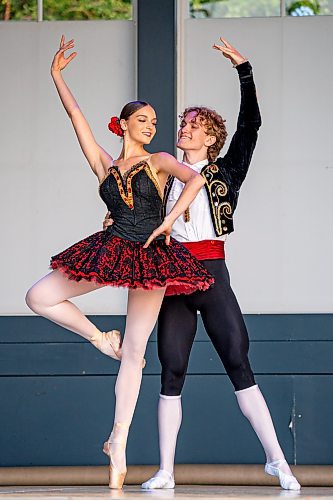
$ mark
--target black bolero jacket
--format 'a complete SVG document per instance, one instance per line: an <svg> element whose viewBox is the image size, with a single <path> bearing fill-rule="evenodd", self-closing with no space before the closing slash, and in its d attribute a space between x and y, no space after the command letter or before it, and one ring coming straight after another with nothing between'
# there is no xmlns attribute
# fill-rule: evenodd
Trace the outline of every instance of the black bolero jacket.
<svg viewBox="0 0 333 500"><path fill-rule="evenodd" d="M233 215L236 208L240 188L246 176L257 140L258 130L261 124L261 119L253 77L251 64L247 61L236 67L240 79L241 101L237 124L237 129L233 136L227 152L224 157L218 157L214 163L210 163L202 168L201 174L206 180L205 186L209 201L211 215L216 235L219 236L230 233L234 230L233 223ZM173 183L174 177L170 177L166 185L164 200L164 208Z"/></svg>

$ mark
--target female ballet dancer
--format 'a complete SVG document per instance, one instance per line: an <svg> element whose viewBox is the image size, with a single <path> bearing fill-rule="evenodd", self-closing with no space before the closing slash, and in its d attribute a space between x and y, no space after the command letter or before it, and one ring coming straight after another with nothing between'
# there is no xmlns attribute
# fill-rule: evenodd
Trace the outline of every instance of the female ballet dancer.
<svg viewBox="0 0 333 500"><path fill-rule="evenodd" d="M191 169L183 166L167 153L157 153L149 155L143 147L150 143L156 132L156 113L149 104L139 101L128 103L121 112L120 119L113 117L108 128L123 137L123 148L116 162L97 144L86 120L63 78L61 72L75 56L75 51L65 58L65 51L74 48L74 40L66 42L62 35L59 49L53 59L51 73L62 103L72 122L82 150L99 182L100 195L113 215L114 223L107 231L99 231L51 258L51 265L54 270L35 284L27 293L26 302L33 311L82 336L104 353L114 358L120 358L120 340L116 332L100 332L69 299L90 292L106 285L128 288L127 319L122 347L121 363L115 387L116 399L114 425L109 439L105 442L103 450L110 458L110 488L121 488L126 474L125 446L141 383L143 359L148 339L155 324L166 288L171 285L173 293L191 293L197 290L206 290L214 281L212 276L190 253L184 246L170 237L173 222L184 212L204 184L203 178ZM183 192L174 208L167 217L162 220L162 202L164 187L169 173L185 184Z"/></svg>

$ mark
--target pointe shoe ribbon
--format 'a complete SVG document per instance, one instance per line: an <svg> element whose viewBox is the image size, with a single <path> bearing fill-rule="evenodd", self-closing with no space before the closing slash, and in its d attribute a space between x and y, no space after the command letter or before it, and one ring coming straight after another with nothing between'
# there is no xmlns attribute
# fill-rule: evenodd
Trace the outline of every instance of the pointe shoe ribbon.
<svg viewBox="0 0 333 500"><path fill-rule="evenodd" d="M122 358L122 341L120 333L118 330L112 330L108 332L101 332L97 329L94 336L90 338L90 342L99 350L105 354L116 360L120 361ZM146 361L144 357L142 360L142 370L146 365Z"/></svg>
<svg viewBox="0 0 333 500"><path fill-rule="evenodd" d="M103 452L108 456L110 460L109 471L109 489L122 489L125 478L127 472L127 468L122 472L119 471L117 467L113 464L111 451L110 447L113 443L119 445L118 452L119 453L123 452L125 448L126 444L126 440L112 436L112 434L116 433L117 428L124 427L129 428L127 424L120 423L116 423L113 430L111 434L111 438L104 443L103 448Z"/></svg>
<svg viewBox="0 0 333 500"><path fill-rule="evenodd" d="M121 360L121 336L119 330L112 330L108 332L101 332L97 329L94 336L90 338L90 342L99 350L103 353L118 361Z"/></svg>
<svg viewBox="0 0 333 500"><path fill-rule="evenodd" d="M270 475L278 477L280 484L283 489L296 491L301 489L301 485L298 482L295 476L288 474L284 473L279 467L285 463L287 463L285 459L281 459L276 461L265 464L265 472Z"/></svg>

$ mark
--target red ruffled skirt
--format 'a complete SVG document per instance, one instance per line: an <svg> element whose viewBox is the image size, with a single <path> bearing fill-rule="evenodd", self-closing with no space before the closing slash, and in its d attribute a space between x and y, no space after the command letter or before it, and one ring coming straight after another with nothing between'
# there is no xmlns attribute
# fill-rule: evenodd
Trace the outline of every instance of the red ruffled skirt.
<svg viewBox="0 0 333 500"><path fill-rule="evenodd" d="M69 279L78 281L82 279L109 286L148 289L167 287L166 295L183 294L189 294L199 290L203 291L209 288L214 282L214 278L205 268L183 245L172 238L168 247L163 240L154 240L147 249L143 248L143 243L128 240L109 234L105 231L100 231L76 243L67 249L51 258L51 267L65 273Z"/></svg>

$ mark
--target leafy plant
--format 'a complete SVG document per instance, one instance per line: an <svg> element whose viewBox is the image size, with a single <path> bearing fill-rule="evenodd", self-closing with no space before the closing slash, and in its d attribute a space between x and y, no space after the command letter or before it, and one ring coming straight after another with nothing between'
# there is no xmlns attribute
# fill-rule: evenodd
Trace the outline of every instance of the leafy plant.
<svg viewBox="0 0 333 500"><path fill-rule="evenodd" d="M43 20L84 20L105 19L131 19L132 15L132 0L44 0L43 5ZM0 0L0 19L6 20L37 20L37 0Z"/></svg>
<svg viewBox="0 0 333 500"><path fill-rule="evenodd" d="M303 0L299 1L296 1L292 2L290 6L287 9L287 14L293 16L316 15L320 14L320 5L318 1L314 0L313 1L309 0Z"/></svg>

